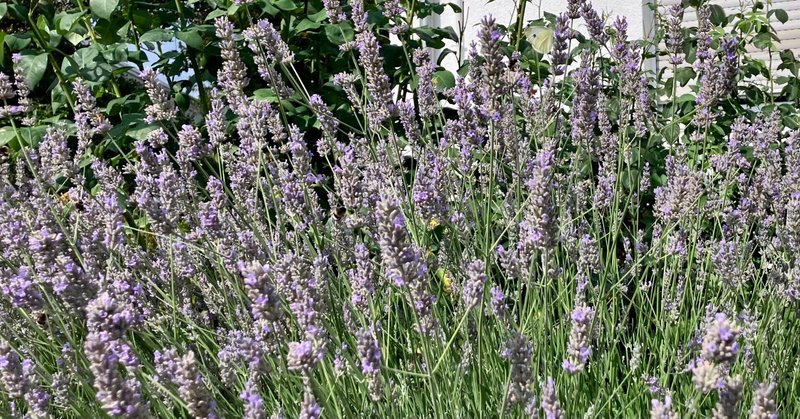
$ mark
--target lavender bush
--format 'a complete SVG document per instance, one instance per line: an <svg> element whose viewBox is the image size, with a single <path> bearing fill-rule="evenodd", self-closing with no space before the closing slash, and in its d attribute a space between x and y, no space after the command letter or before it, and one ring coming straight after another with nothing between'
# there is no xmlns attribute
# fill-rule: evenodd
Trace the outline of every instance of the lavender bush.
<svg viewBox="0 0 800 419"><path fill-rule="evenodd" d="M3 116L16 142L0 154L0 388L2 417L533 417L772 418L800 416L793 389L798 385L800 264L800 130L795 129L791 88L775 96L780 79L764 69L771 83L759 86L747 48L770 28L745 25L753 16L742 14L720 23L712 6L668 9L653 45L628 39L626 19L606 20L587 1L570 1L568 12L549 19L555 39L550 53L537 52L522 35L523 22L509 29L487 16L453 87L443 87L428 50L399 48L414 72L412 84L387 73L387 47L375 25L377 11L396 34L415 34L407 2L323 1L328 23L355 31L337 53L352 64L324 82L349 105L311 89L295 68L304 60L269 19L237 28L227 16L216 16L214 29L223 62L209 93L207 113L192 116L154 67L141 75L147 95L141 135L129 151L108 159L94 147L112 138L113 120L99 104L109 100L80 77L72 77L72 119L43 118L26 83L24 65L0 77ZM652 50L669 58L671 67L656 75L642 69ZM683 15L697 12L698 29L681 28ZM309 128L292 122L298 108L308 110ZM256 79L275 95L265 98L252 88ZM588 25L588 37L574 29L582 20ZM752 91L768 98L752 105ZM30 136L33 129L44 131L40 142Z"/></svg>

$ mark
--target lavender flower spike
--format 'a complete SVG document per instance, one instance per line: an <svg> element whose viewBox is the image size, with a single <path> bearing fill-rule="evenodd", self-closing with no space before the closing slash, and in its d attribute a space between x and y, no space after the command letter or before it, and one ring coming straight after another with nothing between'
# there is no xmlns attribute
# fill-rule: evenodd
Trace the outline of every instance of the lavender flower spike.
<svg viewBox="0 0 800 419"><path fill-rule="evenodd" d="M774 398L774 393L776 389L776 383L759 384L753 394L753 399L749 417L749 419L777 419L778 415Z"/></svg>
<svg viewBox="0 0 800 419"><path fill-rule="evenodd" d="M562 365L565 371L571 374L576 374L582 371L592 353L591 343L592 333L592 325L594 317L594 312L592 308L581 303L574 308L571 315L572 323L572 328L569 341L568 354Z"/></svg>
<svg viewBox="0 0 800 419"><path fill-rule="evenodd" d="M553 377L548 377L546 382L542 389L542 397L541 404L543 411L544 409L546 419L564 419L564 413L560 405L556 392Z"/></svg>

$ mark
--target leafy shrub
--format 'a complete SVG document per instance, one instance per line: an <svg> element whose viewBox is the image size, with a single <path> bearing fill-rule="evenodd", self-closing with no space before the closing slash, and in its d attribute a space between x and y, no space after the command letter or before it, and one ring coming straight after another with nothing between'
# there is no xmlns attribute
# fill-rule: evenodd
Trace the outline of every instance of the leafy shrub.
<svg viewBox="0 0 800 419"><path fill-rule="evenodd" d="M298 3L293 1L171 4L95 0L87 11L55 11L54 5L9 6L6 12L27 23L33 48L12 55L13 77L0 77L5 121L0 200L1 281L0 404L4 416L123 417L348 417L617 416L672 418L678 415L759 418L800 412L791 395L797 383L798 215L800 189L794 58L783 51L780 77L750 55L750 48L773 48L770 18L787 16L758 3L751 10L727 17L712 5L685 5L699 15L699 28L681 28L682 6L669 9L651 43L629 40L624 17L607 25L590 4L574 0L566 13L530 23L553 31L552 49L526 37L526 21L504 28L487 16L457 78L435 66L424 46L439 48L451 30L412 27L413 17L443 10L427 3L336 1ZM163 54L151 69L141 46L175 37L188 47ZM656 54L669 55L672 66L654 74L642 68ZM126 82L129 65L140 66L140 80ZM587 35L572 29L578 18L587 23ZM16 34L8 44L14 51L26 37Z"/></svg>

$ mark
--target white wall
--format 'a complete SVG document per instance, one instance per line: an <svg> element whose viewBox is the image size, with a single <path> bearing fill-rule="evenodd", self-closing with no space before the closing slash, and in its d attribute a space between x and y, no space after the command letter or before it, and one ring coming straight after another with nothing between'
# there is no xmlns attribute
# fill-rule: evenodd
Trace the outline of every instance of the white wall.
<svg viewBox="0 0 800 419"><path fill-rule="evenodd" d="M458 33L460 22L464 26L464 37L461 46L463 55L468 50L470 42L475 39L483 17L490 14L501 24L508 25L514 20L518 0L496 0L490 3L485 0L439 0L440 3L452 2L461 6L463 12L458 14L448 7L443 15L433 17L429 24L443 27L452 26ZM607 16L606 22L610 24L619 16L625 16L628 21L630 37L640 39L649 33L651 12L646 4L648 0L593 0L594 7L603 16ZM526 20L538 19L545 11L556 14L566 11L567 0L530 0L526 7ZM456 65L455 57L449 57L444 62L445 66L451 69ZM458 51L458 46L451 42L447 47ZM579 24L583 24L582 19L578 19Z"/></svg>

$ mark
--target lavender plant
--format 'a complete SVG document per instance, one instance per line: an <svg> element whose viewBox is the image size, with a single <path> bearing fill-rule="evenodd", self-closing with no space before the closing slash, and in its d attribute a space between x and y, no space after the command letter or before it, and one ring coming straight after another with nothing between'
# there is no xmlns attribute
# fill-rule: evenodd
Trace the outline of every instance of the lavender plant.
<svg viewBox="0 0 800 419"><path fill-rule="evenodd" d="M106 111L114 106L107 93L75 73L71 84L58 84L73 100L69 119L45 118L25 80L25 57L15 57L15 71L0 75L3 117L14 144L0 153L0 413L4 417L548 417L771 417L800 415L791 393L798 384L798 202L799 132L780 95L753 108L744 93L754 89L747 47L764 32L747 33L746 14L719 23L711 5L700 5L697 31L680 29L684 8L672 7L659 31L672 69L655 75L642 69L656 45L630 39L624 17L609 23L588 1L570 1L568 12L552 18L555 40L551 53L542 53L491 17L483 18L478 38L463 63L465 71L449 87L422 44L427 33L412 24L424 8L414 2L320 1L318 17L337 44L336 59L349 63L342 71L324 75L323 89L302 74L310 58L286 39L291 33L267 18L236 19L237 9L291 8L294 2L235 2L233 13L217 14L208 29L222 58L209 95L190 107L157 68L141 74L146 97L132 150L104 155L124 121ZM690 100L677 100L677 78L691 73ZM386 28L402 42L386 44ZM587 35L572 28L585 20ZM397 76L397 64L414 74ZM41 142L30 134L42 128Z"/></svg>

